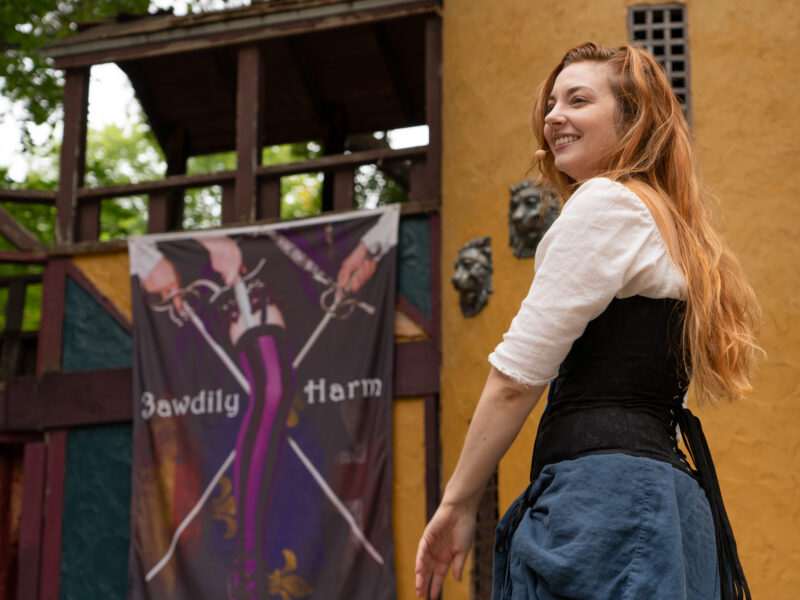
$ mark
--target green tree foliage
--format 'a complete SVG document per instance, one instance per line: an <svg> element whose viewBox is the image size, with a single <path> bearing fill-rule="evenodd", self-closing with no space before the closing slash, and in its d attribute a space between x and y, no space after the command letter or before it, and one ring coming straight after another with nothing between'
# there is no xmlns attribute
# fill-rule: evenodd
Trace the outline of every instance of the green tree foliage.
<svg viewBox="0 0 800 600"><path fill-rule="evenodd" d="M0 57L0 88L3 95L13 102L19 103L24 109L26 121L37 124L48 123L53 126L59 118L62 95L63 75L49 67L48 61L37 54L39 48L77 31L77 23L98 20L121 13L146 13L149 6L149 0L3 0L0 4L0 46L3 51ZM26 129L23 133L25 146L29 148L33 145Z"/></svg>

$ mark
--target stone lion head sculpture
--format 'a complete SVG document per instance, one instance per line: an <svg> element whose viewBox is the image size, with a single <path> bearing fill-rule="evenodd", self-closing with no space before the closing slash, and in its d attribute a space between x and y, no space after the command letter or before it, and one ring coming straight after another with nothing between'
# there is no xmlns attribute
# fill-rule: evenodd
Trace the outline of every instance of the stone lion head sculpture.
<svg viewBox="0 0 800 600"><path fill-rule="evenodd" d="M544 190L532 180L527 180L510 186L509 229L510 233L509 244L515 257L520 258L528 258L534 256L539 242L559 214L559 206L555 195Z"/></svg>
<svg viewBox="0 0 800 600"><path fill-rule="evenodd" d="M462 313L465 317L472 317L479 313L488 302L488 294L492 293L492 275L493 269L490 237L480 237L469 241L459 249L457 258L454 263L455 267L455 272L451 280L454 287L460 294L460 305Z"/></svg>

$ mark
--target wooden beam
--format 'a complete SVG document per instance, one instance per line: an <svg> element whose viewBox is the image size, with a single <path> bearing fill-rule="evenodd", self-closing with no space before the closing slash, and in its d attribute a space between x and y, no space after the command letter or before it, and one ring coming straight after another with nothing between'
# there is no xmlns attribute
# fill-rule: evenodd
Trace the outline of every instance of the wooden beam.
<svg viewBox="0 0 800 600"><path fill-rule="evenodd" d="M56 195L56 227L55 236L57 242L72 242L75 238L77 203L77 189L83 185L85 166L86 136L88 106L89 68L67 69L65 80L64 105L64 127L60 161L59 188Z"/></svg>
<svg viewBox="0 0 800 600"><path fill-rule="evenodd" d="M412 96L403 78L402 71L395 52L389 42L385 24L380 22L372 25L372 32L379 51L399 104L406 119L409 123L413 122L414 114Z"/></svg>
<svg viewBox="0 0 800 600"><path fill-rule="evenodd" d="M425 86L426 120L429 130L429 139L426 162L428 185L428 198L440 204L441 192L441 162L442 140L442 113L441 104L442 100L441 83L441 19L437 16L430 16L427 20L425 26Z"/></svg>
<svg viewBox="0 0 800 600"><path fill-rule="evenodd" d="M280 177L262 178L260 180L257 219L273 218L278 220L280 217L281 187Z"/></svg>
<svg viewBox="0 0 800 600"><path fill-rule="evenodd" d="M430 520L439 504L441 489L441 454L439 428L439 400L438 395L427 395L424 399L425 456L426 519Z"/></svg>
<svg viewBox="0 0 800 600"><path fill-rule="evenodd" d="M249 222L255 219L257 190L257 169L261 162L261 117L263 102L263 71L261 51L257 45L248 45L238 50L236 121L236 135L237 157L236 184L234 200L233 221L240 222Z"/></svg>
<svg viewBox="0 0 800 600"><path fill-rule="evenodd" d="M59 258L51 260L45 269L43 277L41 318L39 332L37 364L37 374L61 370L61 355L63 319L65 308L65 289L66 271L68 259Z"/></svg>
<svg viewBox="0 0 800 600"><path fill-rule="evenodd" d="M355 208L354 203L354 173L352 168L337 169L333 174L333 204L332 208L335 210L351 210Z"/></svg>
<svg viewBox="0 0 800 600"><path fill-rule="evenodd" d="M148 233L157 233L182 229L184 205L184 190L179 189L161 191L150 194L148 201L148 224L147 229ZM185 175L187 162L185 132L182 128L174 131L164 149L167 158L166 177Z"/></svg>
<svg viewBox="0 0 800 600"><path fill-rule="evenodd" d="M347 119L344 107L339 104L326 106L324 115L326 131L322 144L324 154L339 156L344 154L347 131ZM343 193L348 194L346 185L343 180L343 170L338 169L332 172L325 171L322 188L321 207L323 212L344 208L352 208L352 200L349 204L342 196L337 200L336 196ZM350 169L350 186L352 189L352 169Z"/></svg>
<svg viewBox="0 0 800 600"><path fill-rule="evenodd" d="M73 373L47 373L40 379L37 394L40 410L39 428L44 429L60 428L84 425L130 421L132 417L131 368L120 368L97 371Z"/></svg>
<svg viewBox="0 0 800 600"><path fill-rule="evenodd" d="M316 77L302 49L301 44L301 37L287 37L286 44L301 78L304 87L310 103L313 109L315 119L322 125L326 118L324 104L325 101Z"/></svg>
<svg viewBox="0 0 800 600"><path fill-rule="evenodd" d="M17 377L0 384L0 432L7 434L35 431L38 429L37 382L35 377Z"/></svg>
<svg viewBox="0 0 800 600"><path fill-rule="evenodd" d="M0 201L27 204L32 204L55 205L56 192L52 191L28 190L8 190L0 189Z"/></svg>
<svg viewBox="0 0 800 600"><path fill-rule="evenodd" d="M395 375L394 390L395 397L411 396L410 397L439 393L439 360L436 345L431 339L413 342L395 343L395 362L394 371Z"/></svg>
<svg viewBox="0 0 800 600"><path fill-rule="evenodd" d="M18 249L24 251L39 251L45 249L45 244L42 242L7 211L0 206L0 234Z"/></svg>
<svg viewBox="0 0 800 600"><path fill-rule="evenodd" d="M60 586L62 530L63 520L64 484L66 466L66 455L67 431L63 429L49 432L46 439L48 453L47 458L46 486L44 504L44 518L42 542L40 584L40 600L58 600Z"/></svg>
<svg viewBox="0 0 800 600"><path fill-rule="evenodd" d="M428 150L427 146L399 149L381 149L326 156L305 161L257 167L256 172L259 177L279 177L301 173L313 172L333 169L344 166L356 167L365 164L388 162L398 160L403 160L420 156L426 156ZM224 171L215 173L192 175L177 175L154 181L92 188L82 188L78 190L78 197L81 202L96 198L105 198L154 193L158 191L173 190L221 185L235 181L236 171Z"/></svg>
<svg viewBox="0 0 800 600"><path fill-rule="evenodd" d="M54 47L46 50L41 54L54 57L54 68L65 69L80 66L87 66L107 62L117 62L218 47L246 44L265 40L334 29L343 29L349 26L434 13L441 10L441 0L417 0L376 7L360 6L361 1L324 3L320 6L297 12L295 19L287 20L284 14L277 14L273 21L269 15L255 15L251 18L214 26L210 29L203 27L170 28L162 33L150 32L85 44L81 47ZM325 14L311 14L319 11Z"/></svg>
<svg viewBox="0 0 800 600"><path fill-rule="evenodd" d="M235 179L235 171L224 171L208 174L168 176L159 180L136 183L90 188L82 188L78 190L79 201L87 201L91 199L117 197L185 189L195 187L203 187L215 185L221 185Z"/></svg>
<svg viewBox="0 0 800 600"><path fill-rule="evenodd" d="M39 598L39 574L41 557L42 519L45 486L46 448L44 442L26 443L23 466L22 511L19 534L17 599L22 600L34 600Z"/></svg>
<svg viewBox="0 0 800 600"><path fill-rule="evenodd" d="M99 239L100 230L101 208L101 199L92 199L94 200L78 203L77 208L78 216L75 237L75 241L94 241Z"/></svg>

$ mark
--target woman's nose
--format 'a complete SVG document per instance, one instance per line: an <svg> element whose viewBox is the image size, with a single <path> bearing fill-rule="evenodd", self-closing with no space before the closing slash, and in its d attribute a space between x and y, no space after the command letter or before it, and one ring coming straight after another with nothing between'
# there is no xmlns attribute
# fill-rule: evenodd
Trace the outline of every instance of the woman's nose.
<svg viewBox="0 0 800 600"><path fill-rule="evenodd" d="M550 125L557 125L563 123L564 118L559 105L555 105L545 116L544 120L545 124Z"/></svg>

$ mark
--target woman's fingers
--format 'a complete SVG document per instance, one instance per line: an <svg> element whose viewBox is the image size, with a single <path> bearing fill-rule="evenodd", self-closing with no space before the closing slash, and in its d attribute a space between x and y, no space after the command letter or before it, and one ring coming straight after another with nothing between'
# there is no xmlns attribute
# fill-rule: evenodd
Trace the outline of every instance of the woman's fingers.
<svg viewBox="0 0 800 600"><path fill-rule="evenodd" d="M462 578L462 573L463 569L466 559L467 553L463 552L455 555L453 559L453 575L456 580L460 582Z"/></svg>

